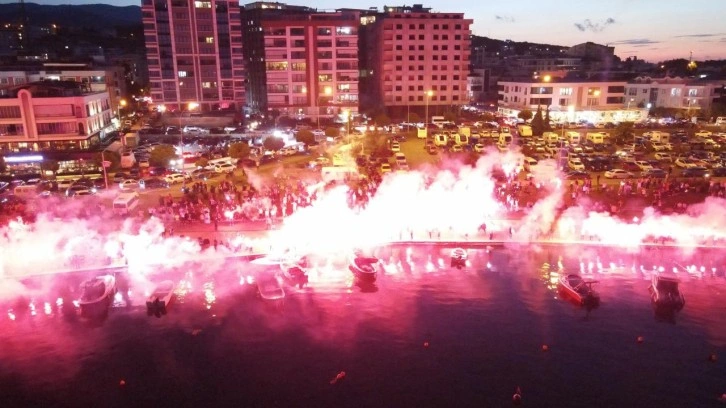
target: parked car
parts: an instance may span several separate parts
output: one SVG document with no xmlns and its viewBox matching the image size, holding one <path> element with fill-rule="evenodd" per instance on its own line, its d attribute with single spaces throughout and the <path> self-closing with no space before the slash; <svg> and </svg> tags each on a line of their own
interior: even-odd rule
<svg viewBox="0 0 726 408">
<path fill-rule="evenodd" d="M 706 177 L 709 175 L 707 169 L 703 167 L 688 167 L 690 168 L 686 168 L 681 172 L 681 176 L 684 177 L 692 178 L 697 177 Z"/>
<path fill-rule="evenodd" d="M 224 163 L 215 166 L 214 169 L 217 173 L 233 173 L 236 168 L 237 167 L 229 163 Z"/>
<path fill-rule="evenodd" d="M 173 173 L 165 176 L 164 179 L 166 181 L 170 184 L 175 184 L 184 182 L 188 177 L 180 173 Z"/>
<path fill-rule="evenodd" d="M 90 188 L 84 185 L 73 185 L 66 189 L 65 194 L 68 197 L 72 197 L 79 194 L 86 194 L 82 192 L 86 192 L 89 194 L 92 192 Z"/>
<path fill-rule="evenodd" d="M 140 180 L 139 183 L 140 188 L 145 189 L 152 189 L 169 188 L 169 182 L 160 178 L 154 178 L 149 178 Z"/>
<path fill-rule="evenodd" d="M 614 179 L 621 179 L 633 177 L 633 174 L 625 170 L 621 169 L 612 169 L 605 172 L 604 175 L 605 178 Z"/>
<path fill-rule="evenodd" d="M 119 188 L 122 190 L 135 190 L 139 188 L 140 186 L 139 181 L 132 179 L 127 179 L 119 183 Z"/>
</svg>

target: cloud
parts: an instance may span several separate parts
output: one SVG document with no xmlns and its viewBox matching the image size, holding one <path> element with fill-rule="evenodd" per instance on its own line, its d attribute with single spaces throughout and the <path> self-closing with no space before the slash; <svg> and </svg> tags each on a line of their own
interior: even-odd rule
<svg viewBox="0 0 726 408">
<path fill-rule="evenodd" d="M 584 31 L 600 32 L 604 30 L 608 26 L 615 23 L 615 19 L 610 17 L 605 20 L 601 22 L 593 22 L 589 19 L 584 20 L 583 22 L 574 24 L 579 31 L 586 32 Z"/>
<path fill-rule="evenodd" d="M 496 15 L 495 18 L 497 20 L 509 23 L 511 23 L 515 22 L 515 21 L 514 17 L 510 16 L 506 16 Z"/>
<path fill-rule="evenodd" d="M 707 33 L 705 34 L 696 34 L 684 35 L 674 36 L 674 38 L 700 38 L 715 37 L 724 35 L 724 33 Z"/>
<path fill-rule="evenodd" d="M 630 39 L 613 42 L 610 42 L 609 45 L 622 45 L 641 46 L 660 43 L 660 41 L 654 41 L 649 39 L 643 38 L 639 38 L 635 39 Z"/>
</svg>

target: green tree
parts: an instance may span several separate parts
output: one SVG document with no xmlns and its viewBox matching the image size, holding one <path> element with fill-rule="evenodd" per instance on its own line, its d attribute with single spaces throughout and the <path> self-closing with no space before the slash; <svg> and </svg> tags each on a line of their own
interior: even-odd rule
<svg viewBox="0 0 726 408">
<path fill-rule="evenodd" d="M 169 166 L 170 161 L 178 159 L 174 146 L 170 145 L 159 145 L 154 148 L 151 152 L 149 157 L 149 161 L 150 165 L 154 166 L 165 167 Z"/>
<path fill-rule="evenodd" d="M 550 112 L 548 107 L 545 112 L 544 123 L 544 130 L 547 131 L 552 131 L 551 121 L 550 116 Z"/>
<path fill-rule="evenodd" d="M 299 142 L 303 143 L 307 146 L 311 145 L 315 143 L 315 137 L 313 133 L 309 130 L 304 129 L 306 130 L 301 130 L 295 135 L 295 139 Z"/>
<path fill-rule="evenodd" d="M 408 121 L 411 123 L 417 123 L 421 122 L 421 117 L 415 112 L 410 112 L 412 113 L 408 114 Z"/>
<path fill-rule="evenodd" d="M 117 152 L 107 150 L 102 152 L 98 152 L 94 155 L 93 160 L 96 166 L 102 169 L 102 165 L 103 159 L 111 164 L 105 169 L 108 171 L 116 171 L 120 166 L 120 156 L 118 152 Z"/>
<path fill-rule="evenodd" d="M 207 166 L 209 162 L 208 158 L 200 157 L 195 163 L 196 166 L 199 167 L 203 168 Z"/>
<path fill-rule="evenodd" d="M 382 113 L 375 116 L 374 121 L 377 126 L 386 126 L 390 125 L 391 121 L 391 120 L 386 114 Z"/>
<path fill-rule="evenodd" d="M 454 112 L 449 110 L 444 113 L 444 120 L 450 122 L 455 123 L 457 122 L 459 118 L 457 114 Z"/>
<path fill-rule="evenodd" d="M 45 160 L 41 163 L 40 167 L 42 171 L 47 172 L 45 171 L 50 171 L 54 173 L 58 171 L 59 167 L 59 165 L 58 161 L 54 160 Z"/>
<path fill-rule="evenodd" d="M 335 127 L 327 127 L 325 131 L 325 135 L 328 137 L 336 137 L 340 136 L 340 129 L 339 129 Z"/>
<path fill-rule="evenodd" d="M 263 145 L 266 150 L 270 150 L 275 151 L 282 149 L 285 145 L 285 143 L 283 139 L 277 137 L 271 136 L 269 137 L 268 137 L 263 141 Z"/>
<path fill-rule="evenodd" d="M 615 129 L 615 144 L 626 144 L 634 142 L 634 122 L 620 122 Z"/>
<path fill-rule="evenodd" d="M 250 153 L 250 147 L 248 143 L 240 142 L 236 143 L 231 143 L 228 149 L 228 153 L 229 157 L 236 159 L 243 159 L 248 157 Z"/>
<path fill-rule="evenodd" d="M 518 113 L 517 117 L 525 121 L 528 121 L 532 119 L 533 115 L 532 111 L 528 109 L 524 109 Z"/>
<path fill-rule="evenodd" d="M 532 135 L 535 136 L 541 136 L 543 133 L 545 128 L 544 125 L 544 120 L 543 120 L 541 107 L 538 106 L 538 108 L 531 121 Z"/>
</svg>

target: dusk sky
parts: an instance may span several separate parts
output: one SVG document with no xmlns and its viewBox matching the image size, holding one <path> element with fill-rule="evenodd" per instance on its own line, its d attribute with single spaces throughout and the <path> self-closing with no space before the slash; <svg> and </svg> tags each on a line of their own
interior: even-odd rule
<svg viewBox="0 0 726 408">
<path fill-rule="evenodd" d="M 385 4 L 393 5 L 421 3 L 435 11 L 448 12 L 464 12 L 466 17 L 475 20 L 472 28 L 473 34 L 504 40 L 525 41 L 567 46 L 589 41 L 615 46 L 615 54 L 624 59 L 633 56 L 653 62 L 676 58 L 688 58 L 691 50 L 695 60 L 726 59 L 726 25 L 722 22 L 726 12 L 726 0 L 691 0 L 687 1 L 655 0 L 585 0 L 578 2 L 567 0 L 519 0 L 508 2 L 483 2 L 479 0 L 433 0 L 427 1 L 416 1 Z M 309 2 L 291 1 L 286 3 L 314 7 L 320 10 L 331 10 L 342 6 L 353 8 L 383 7 L 383 5 L 365 0 L 353 0 L 343 3 L 338 0 L 314 0 Z M 117 5 L 140 5 L 140 0 L 44 0 L 35 2 L 42 4 L 84 4 L 103 3 Z M 18 0 L 0 0 L 0 3 L 12 3 Z"/>
</svg>

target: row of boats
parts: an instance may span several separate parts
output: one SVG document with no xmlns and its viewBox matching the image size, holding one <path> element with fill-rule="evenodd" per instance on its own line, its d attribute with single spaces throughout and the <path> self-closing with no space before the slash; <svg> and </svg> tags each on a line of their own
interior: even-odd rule
<svg viewBox="0 0 726 408">
<path fill-rule="evenodd" d="M 685 305 L 685 296 L 680 292 L 679 285 L 680 281 L 678 277 L 672 274 L 666 273 L 657 273 L 652 275 L 649 290 L 653 307 L 657 309 L 664 309 L 677 312 L 683 309 Z M 599 282 L 594 280 L 585 280 L 580 275 L 574 274 L 567 274 L 559 277 L 559 283 L 560 293 L 581 306 L 591 310 L 600 306 L 600 294 L 593 289 L 593 285 Z"/>
</svg>

